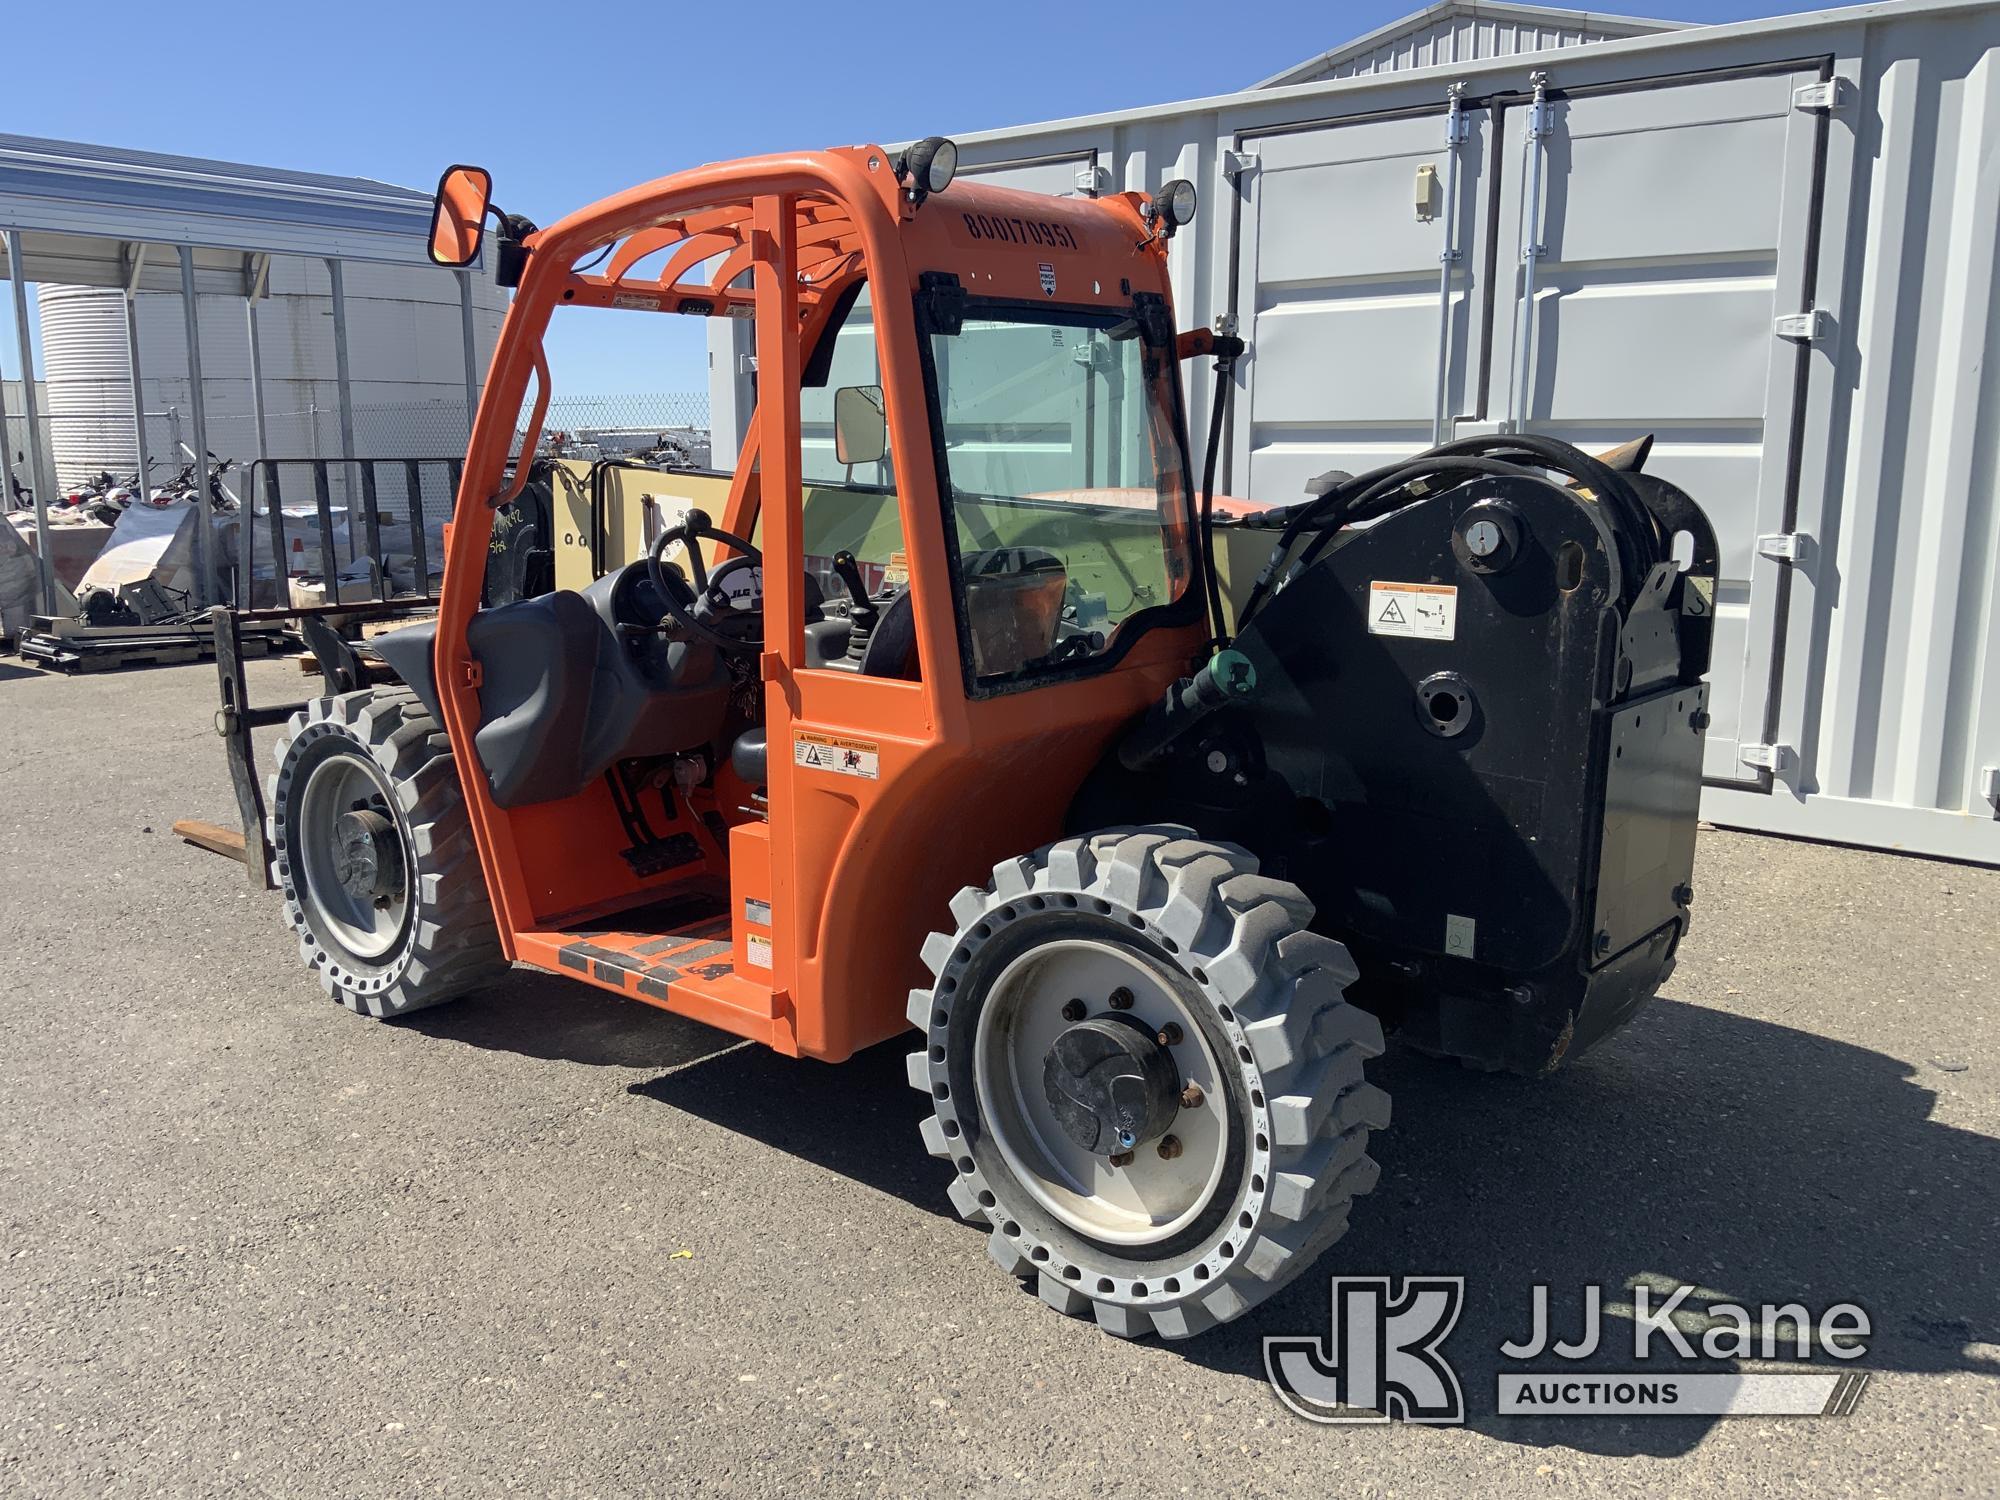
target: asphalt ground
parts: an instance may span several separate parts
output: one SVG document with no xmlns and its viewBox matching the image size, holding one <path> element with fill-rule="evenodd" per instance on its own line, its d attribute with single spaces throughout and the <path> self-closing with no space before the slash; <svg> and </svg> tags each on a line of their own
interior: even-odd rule
<svg viewBox="0 0 2000 1500">
<path fill-rule="evenodd" d="M 348 1015 L 301 969 L 275 897 L 248 889 L 242 868 L 170 837 L 174 818 L 235 822 L 206 666 L 61 680 L 0 661 L 0 1495 L 808 1495 L 1990 1495 L 2000 1488 L 2000 1095 L 2000 872 L 1725 832 L 1701 835 L 1695 928 L 1666 993 L 1623 1035 L 1550 1081 L 1474 1076 L 1392 1048 L 1375 1073 L 1394 1098 L 1395 1125 L 1375 1138 L 1382 1182 L 1322 1264 L 1245 1322 L 1189 1345 L 1125 1344 L 1048 1311 L 989 1264 L 980 1232 L 952 1216 L 895 1043 L 838 1068 L 789 1060 L 559 978 L 520 971 L 485 995 L 390 1025 Z M 1844 1418 L 1508 1417 L 1493 1414 L 1499 1343 L 1526 1333 L 1530 1286 L 1546 1283 L 1570 1332 L 1584 1283 L 1618 1301 L 1638 1280 L 1751 1302 L 1860 1303 L 1873 1320 L 1860 1404 Z M 1445 1347 L 1467 1390 L 1467 1425 L 1320 1426 L 1289 1414 L 1263 1377 L 1262 1338 L 1326 1330 L 1329 1275 L 1463 1275 L 1468 1304 Z M 302 695 L 289 663 L 253 664 L 257 699 Z"/>
</svg>

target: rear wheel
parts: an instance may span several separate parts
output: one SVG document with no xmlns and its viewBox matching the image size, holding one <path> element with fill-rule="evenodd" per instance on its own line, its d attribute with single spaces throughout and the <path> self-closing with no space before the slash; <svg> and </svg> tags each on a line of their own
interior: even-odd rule
<svg viewBox="0 0 2000 1500">
<path fill-rule="evenodd" d="M 1362 1077 L 1362 1062 L 1382 1051 L 1379 1023 L 1342 998 L 1356 971 L 1343 945 L 1305 930 L 1312 910 L 1295 886 L 1261 876 L 1247 851 L 1156 826 L 1072 838 L 996 867 L 991 885 L 963 890 L 950 905 L 958 930 L 932 936 L 924 951 L 936 984 L 911 994 L 910 1018 L 928 1042 L 910 1061 L 910 1081 L 935 1101 L 923 1137 L 956 1170 L 950 1197 L 963 1216 L 991 1223 L 990 1256 L 1063 1313 L 1089 1315 L 1114 1334 L 1187 1337 L 1246 1312 L 1296 1276 L 1344 1231 L 1352 1198 L 1372 1188 L 1378 1169 L 1366 1153 L 1369 1132 L 1388 1124 L 1388 1097 Z"/>
<path fill-rule="evenodd" d="M 378 688 L 313 701 L 288 724 L 268 790 L 272 872 L 305 961 L 329 994 L 356 1012 L 387 1019 L 455 998 L 506 970 L 446 735 L 407 688 Z"/>
</svg>

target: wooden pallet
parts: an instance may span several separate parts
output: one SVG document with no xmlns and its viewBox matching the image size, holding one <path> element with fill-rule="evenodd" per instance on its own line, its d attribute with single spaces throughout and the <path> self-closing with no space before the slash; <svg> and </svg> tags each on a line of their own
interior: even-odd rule
<svg viewBox="0 0 2000 1500">
<path fill-rule="evenodd" d="M 176 625 L 92 627 L 56 617 L 36 616 L 20 639 L 18 654 L 41 667 L 73 674 L 131 667 L 180 665 L 214 658 L 214 633 L 208 621 Z M 246 656 L 265 656 L 280 648 L 284 631 L 280 624 L 246 626 L 241 633 L 241 649 Z"/>
</svg>

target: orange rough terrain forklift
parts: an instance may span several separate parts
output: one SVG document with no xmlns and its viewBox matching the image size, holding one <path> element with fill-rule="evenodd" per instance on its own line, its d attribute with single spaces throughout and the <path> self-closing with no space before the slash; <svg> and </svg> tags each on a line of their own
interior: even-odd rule
<svg viewBox="0 0 2000 1500">
<path fill-rule="evenodd" d="M 268 864 L 308 967 L 353 1012 L 391 1019 L 500 981 L 513 961 L 564 973 L 801 1057 L 834 1062 L 916 1027 L 909 1080 L 932 1101 L 922 1140 L 949 1167 L 955 1207 L 991 1225 L 990 1256 L 1054 1307 L 1122 1335 L 1194 1336 L 1259 1304 L 1335 1241 L 1378 1172 L 1365 1147 L 1390 1105 L 1363 1073 L 1389 1025 L 1422 1049 L 1482 1067 L 1544 1073 L 1618 1027 L 1663 981 L 1687 921 L 1716 544 L 1697 506 L 1639 468 L 1644 443 L 1599 459 L 1527 434 L 1467 439 L 1362 475 L 1326 474 L 1298 502 L 1261 509 L 1212 497 L 1220 396 L 1201 484 L 1190 461 L 1178 363 L 1214 356 L 1223 393 L 1240 341 L 1173 327 L 1166 254 L 1195 190 L 1060 199 L 953 180 L 956 148 L 937 137 L 898 153 L 870 146 L 713 164 L 633 188 L 542 229 L 491 208 L 486 173 L 454 166 L 439 185 L 432 257 L 466 266 L 497 217 L 499 280 L 515 287 L 455 499 L 438 618 L 367 643 L 386 684 L 356 689 L 351 660 L 289 724 L 268 789 Z M 494 520 L 522 503 L 549 394 L 543 331 L 570 304 L 755 320 L 757 413 L 719 519 L 691 509 L 589 585 L 484 598 Z M 802 454 L 830 441 L 838 482 L 805 482 Z M 1223 553 L 1268 559 L 1254 578 L 1220 576 Z"/>
</svg>

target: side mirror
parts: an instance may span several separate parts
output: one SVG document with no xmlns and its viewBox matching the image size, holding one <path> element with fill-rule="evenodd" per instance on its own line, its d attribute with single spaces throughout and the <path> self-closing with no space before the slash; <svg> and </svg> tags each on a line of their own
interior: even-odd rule
<svg viewBox="0 0 2000 1500">
<path fill-rule="evenodd" d="M 485 168 L 454 164 L 442 175 L 436 192 L 429 241 L 429 257 L 440 266 L 463 268 L 479 257 L 484 220 L 490 204 L 491 176 Z"/>
<path fill-rule="evenodd" d="M 875 463 L 883 459 L 887 450 L 886 421 L 882 389 L 878 386 L 850 386 L 836 389 L 834 397 L 835 440 L 836 460 L 844 466 Z"/>
</svg>

